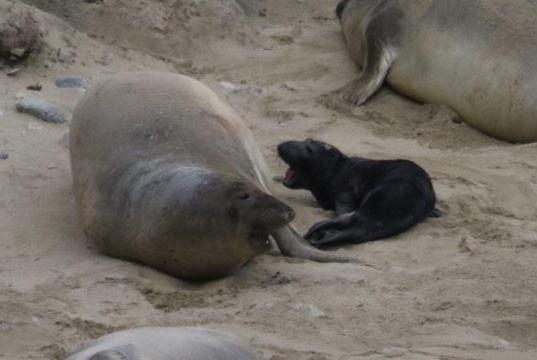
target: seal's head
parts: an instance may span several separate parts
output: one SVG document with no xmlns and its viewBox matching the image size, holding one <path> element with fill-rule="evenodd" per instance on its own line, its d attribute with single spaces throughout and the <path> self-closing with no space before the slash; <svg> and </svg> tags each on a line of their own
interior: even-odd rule
<svg viewBox="0 0 537 360">
<path fill-rule="evenodd" d="M 197 239 L 195 246 L 222 250 L 235 248 L 246 251 L 260 253 L 268 249 L 268 238 L 270 234 L 289 223 L 294 217 L 294 211 L 288 206 L 274 197 L 260 190 L 257 186 L 238 177 L 211 172 L 196 172 L 192 171 L 171 180 L 167 189 L 169 196 L 169 209 L 180 209 L 170 218 L 178 218 L 183 220 L 172 225 L 175 229 L 174 233 L 187 234 L 189 238 Z M 250 246 L 245 246 L 245 239 Z"/>
<path fill-rule="evenodd" d="M 151 197 L 146 200 L 144 213 L 152 215 L 142 220 L 140 226 L 146 221 L 152 227 L 143 229 L 145 233 L 158 235 L 150 242 L 158 255 L 152 257 L 151 264 L 183 279 L 212 279 L 224 276 L 254 257 L 270 249 L 269 236 L 290 222 L 294 217 L 294 211 L 288 206 L 274 197 L 260 190 L 256 185 L 236 176 L 230 176 L 219 173 L 190 171 L 167 181 L 161 194 L 166 198 L 166 206 L 162 207 L 164 201 Z M 147 259 L 149 255 L 147 248 L 143 248 L 138 256 Z M 160 205 L 151 208 L 146 207 L 152 203 Z"/>
<path fill-rule="evenodd" d="M 229 201 L 227 204 L 227 213 L 229 217 L 230 224 L 234 224 L 236 231 L 246 235 L 251 245 L 264 251 L 268 245 L 268 238 L 271 233 L 287 224 L 294 218 L 295 214 L 293 210 L 288 206 L 274 197 L 260 190 L 254 185 L 241 181 L 231 181 L 227 186 L 227 194 Z"/>
<path fill-rule="evenodd" d="M 283 183 L 286 187 L 294 189 L 304 189 L 311 190 L 319 179 L 325 179 L 337 169 L 347 157 L 336 148 L 326 143 L 311 139 L 307 139 L 303 141 L 288 141 L 280 144 L 277 149 L 279 155 L 282 159 L 289 167 L 285 175 Z"/>
</svg>

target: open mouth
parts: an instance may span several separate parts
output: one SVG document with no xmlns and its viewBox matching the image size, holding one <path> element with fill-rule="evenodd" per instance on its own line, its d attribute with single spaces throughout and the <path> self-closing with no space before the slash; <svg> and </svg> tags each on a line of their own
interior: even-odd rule
<svg viewBox="0 0 537 360">
<path fill-rule="evenodd" d="M 285 174 L 284 179 L 283 181 L 284 185 L 291 185 L 296 179 L 297 174 L 296 173 L 292 168 L 288 168 Z"/>
</svg>

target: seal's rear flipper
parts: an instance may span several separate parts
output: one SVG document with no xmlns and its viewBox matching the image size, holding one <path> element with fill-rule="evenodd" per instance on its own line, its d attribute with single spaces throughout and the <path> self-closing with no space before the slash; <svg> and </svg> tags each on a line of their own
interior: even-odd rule
<svg viewBox="0 0 537 360">
<path fill-rule="evenodd" d="M 361 50 L 361 60 L 355 59 L 362 67 L 362 72 L 359 78 L 353 81 L 342 89 L 342 99 L 345 101 L 357 106 L 362 105 L 380 88 L 384 81 L 397 54 L 398 35 L 400 26 L 399 20 L 402 16 L 400 9 L 389 2 L 380 2 L 370 11 L 369 18 L 370 18 L 361 31 L 360 37 L 356 39 L 346 39 L 346 41 L 359 41 Z M 341 12 L 345 11 L 347 3 L 342 1 L 339 8 Z M 351 46 L 355 46 L 358 44 L 352 44 Z"/>
<path fill-rule="evenodd" d="M 434 208 L 430 214 L 429 217 L 437 218 L 442 217 L 447 215 L 448 214 L 444 211 L 437 208 Z"/>
</svg>

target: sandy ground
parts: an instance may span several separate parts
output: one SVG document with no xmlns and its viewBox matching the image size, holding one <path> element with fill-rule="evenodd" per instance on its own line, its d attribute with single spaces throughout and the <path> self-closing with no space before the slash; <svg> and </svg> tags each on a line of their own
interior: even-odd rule
<svg viewBox="0 0 537 360">
<path fill-rule="evenodd" d="M 0 162 L 0 359 L 60 359 L 88 340 L 118 329 L 158 325 L 201 325 L 229 331 L 248 340 L 262 359 L 413 359 L 514 359 L 537 359 L 537 144 L 517 146 L 495 141 L 456 121 L 450 112 L 436 106 L 420 105 L 384 89 L 365 106 L 351 109 L 329 94 L 355 77 L 358 70 L 350 61 L 333 14 L 335 0 L 106 0 L 97 2 L 52 0 L 0 1 L 0 7 L 28 8 L 40 22 L 44 46 L 15 77 L 6 77 L 9 67 L 0 68 L 0 151 L 10 156 Z M 71 110 L 81 94 L 78 90 L 56 88 L 53 80 L 62 75 L 81 75 L 91 80 L 106 74 L 137 69 L 157 69 L 182 72 L 206 82 L 234 106 L 254 132 L 274 173 L 282 175 L 286 166 L 276 158 L 275 146 L 283 140 L 312 137 L 328 141 L 350 154 L 374 158 L 411 158 L 431 173 L 441 206 L 449 216 L 430 220 L 392 239 L 338 249 L 375 265 L 376 269 L 350 264 L 322 264 L 270 255 L 261 256 L 227 279 L 200 284 L 185 283 L 145 267 L 100 255 L 85 241 L 76 223 L 67 148 L 60 142 L 68 131 L 68 125 L 49 124 L 14 111 L 15 95 L 38 81 L 44 88 L 38 95 Z M 330 215 L 319 208 L 308 193 L 287 190 L 276 184 L 280 196 L 297 210 L 297 226 L 304 232 L 312 223 Z"/>
</svg>

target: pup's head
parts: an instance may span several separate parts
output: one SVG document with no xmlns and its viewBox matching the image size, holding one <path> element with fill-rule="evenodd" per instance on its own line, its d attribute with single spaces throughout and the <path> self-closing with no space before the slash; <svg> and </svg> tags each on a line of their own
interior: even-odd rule
<svg viewBox="0 0 537 360">
<path fill-rule="evenodd" d="M 330 178 L 333 173 L 346 157 L 336 148 L 326 143 L 311 139 L 307 139 L 303 141 L 288 141 L 280 144 L 277 149 L 279 155 L 282 159 L 289 167 L 285 175 L 283 183 L 285 186 L 294 189 L 306 189 L 311 190 L 319 180 Z"/>
</svg>

